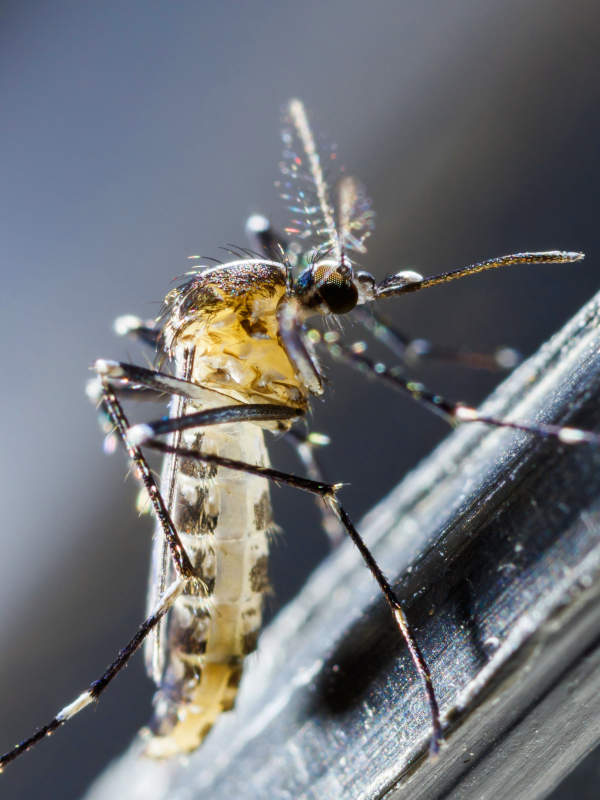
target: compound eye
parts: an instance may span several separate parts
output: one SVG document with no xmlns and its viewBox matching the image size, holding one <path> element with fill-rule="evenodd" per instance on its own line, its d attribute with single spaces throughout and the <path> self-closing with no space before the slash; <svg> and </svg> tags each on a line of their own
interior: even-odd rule
<svg viewBox="0 0 600 800">
<path fill-rule="evenodd" d="M 351 311 L 356 305 L 358 301 L 358 291 L 353 282 L 346 277 L 341 275 L 338 271 L 333 271 L 324 283 L 319 286 L 319 294 L 332 313 L 341 314 Z"/>
</svg>

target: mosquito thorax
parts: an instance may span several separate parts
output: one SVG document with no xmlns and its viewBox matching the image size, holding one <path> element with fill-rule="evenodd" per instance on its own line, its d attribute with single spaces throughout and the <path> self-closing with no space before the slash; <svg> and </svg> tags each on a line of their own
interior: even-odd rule
<svg viewBox="0 0 600 800">
<path fill-rule="evenodd" d="M 325 314 L 329 313 L 342 314 L 347 313 L 365 301 L 372 298 L 375 282 L 371 275 L 365 272 L 354 273 L 351 267 L 343 265 L 334 260 L 322 260 L 313 264 L 301 272 L 294 285 L 296 295 L 305 308 Z"/>
</svg>

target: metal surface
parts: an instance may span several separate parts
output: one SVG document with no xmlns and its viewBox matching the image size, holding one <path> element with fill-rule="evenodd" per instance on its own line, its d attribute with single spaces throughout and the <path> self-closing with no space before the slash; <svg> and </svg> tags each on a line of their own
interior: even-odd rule
<svg viewBox="0 0 600 800">
<path fill-rule="evenodd" d="M 280 614 L 262 636 L 257 657 L 245 677 L 236 710 L 219 723 L 202 748 L 187 761 L 152 763 L 140 757 L 137 743 L 95 783 L 86 798 L 96 800 L 117 796 L 131 798 L 331 798 L 544 797 L 600 739 L 597 663 L 600 659 L 600 538 L 597 525 L 600 490 L 600 452 L 587 446 L 570 447 L 509 430 L 487 430 L 480 424 L 458 429 L 360 524 L 386 573 L 398 577 L 398 589 L 429 663 L 441 706 L 448 741 L 436 763 L 426 759 L 430 721 L 420 686 L 390 615 L 358 555 L 345 544 L 317 570 L 297 599 Z M 510 377 L 484 405 L 488 414 L 596 428 L 600 425 L 597 399 L 600 380 L 599 294 L 567 326 Z M 390 435 L 390 446 L 402 447 L 400 424 L 395 442 Z"/>
</svg>

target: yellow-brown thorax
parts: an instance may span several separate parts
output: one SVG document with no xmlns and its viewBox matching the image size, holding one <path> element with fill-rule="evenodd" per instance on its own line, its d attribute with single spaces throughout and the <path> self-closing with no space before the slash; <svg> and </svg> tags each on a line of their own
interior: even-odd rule
<svg viewBox="0 0 600 800">
<path fill-rule="evenodd" d="M 282 265 L 271 262 L 240 262 L 207 271 L 191 281 L 183 290 L 176 290 L 167 297 L 167 316 L 163 331 L 164 346 L 170 354 L 181 347 L 195 351 L 193 372 L 187 379 L 242 403 L 270 403 L 288 405 L 305 411 L 308 405 L 308 391 L 289 358 L 278 334 L 277 309 L 286 292 L 285 274 Z"/>
</svg>

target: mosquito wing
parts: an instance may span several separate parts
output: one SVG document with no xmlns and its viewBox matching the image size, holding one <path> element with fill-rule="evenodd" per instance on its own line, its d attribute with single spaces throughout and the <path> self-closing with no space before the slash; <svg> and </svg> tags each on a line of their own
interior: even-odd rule
<svg viewBox="0 0 600 800">
<path fill-rule="evenodd" d="M 375 216 L 371 206 L 371 201 L 361 183 L 355 178 L 351 176 L 343 176 L 338 185 L 338 226 L 339 236 L 342 252 L 354 251 L 362 254 L 366 253 L 365 242 L 374 230 Z"/>
<path fill-rule="evenodd" d="M 175 577 L 170 552 L 161 530 L 159 535 L 155 535 L 152 550 L 146 608 L 148 615 L 156 608 L 167 586 L 171 585 Z M 167 640 L 167 613 L 144 641 L 144 660 L 147 673 L 156 685 L 160 685 L 166 660 Z"/>
<path fill-rule="evenodd" d="M 300 100 L 294 99 L 287 104 L 284 115 L 282 133 L 283 147 L 283 156 L 279 166 L 283 178 L 278 184 L 281 196 L 294 216 L 284 231 L 290 238 L 298 241 L 309 240 L 311 247 L 302 246 L 306 258 L 310 258 L 310 252 L 329 252 L 334 259 L 341 259 L 341 245 L 337 229 L 334 211 L 329 196 L 329 190 L 323 165 L 321 161 L 303 104 Z M 331 150 L 329 159 L 331 163 L 335 158 L 335 151 Z"/>
</svg>

